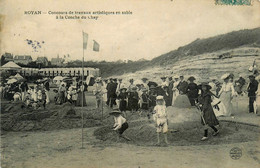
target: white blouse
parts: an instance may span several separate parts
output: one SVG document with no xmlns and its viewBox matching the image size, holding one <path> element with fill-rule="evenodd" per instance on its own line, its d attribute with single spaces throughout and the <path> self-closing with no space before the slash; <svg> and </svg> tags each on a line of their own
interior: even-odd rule
<svg viewBox="0 0 260 168">
<path fill-rule="evenodd" d="M 121 128 L 122 126 L 126 121 L 126 119 L 120 115 L 121 116 L 115 117 L 114 118 L 115 123 L 114 126 L 115 127 L 114 130 L 117 130 Z"/>
<path fill-rule="evenodd" d="M 233 85 L 230 81 L 229 83 L 223 83 L 222 87 L 219 93 L 219 95 L 223 92 L 231 92 L 233 97 L 235 94 L 236 96 L 236 93 Z"/>
</svg>

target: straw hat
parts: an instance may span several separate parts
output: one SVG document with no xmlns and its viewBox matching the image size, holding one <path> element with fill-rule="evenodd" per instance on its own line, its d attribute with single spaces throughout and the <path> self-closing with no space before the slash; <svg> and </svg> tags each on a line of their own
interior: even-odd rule
<svg viewBox="0 0 260 168">
<path fill-rule="evenodd" d="M 175 74 L 174 79 L 179 79 L 179 77 L 180 76 L 176 75 Z"/>
<path fill-rule="evenodd" d="M 121 87 L 120 90 L 127 90 L 127 88 L 125 87 Z"/>
<path fill-rule="evenodd" d="M 116 109 L 112 111 L 109 113 L 109 115 L 122 114 L 118 109 Z"/>
<path fill-rule="evenodd" d="M 230 75 L 231 74 L 227 73 L 221 76 L 222 81 L 223 80 L 227 79 Z"/>
<path fill-rule="evenodd" d="M 156 100 L 164 100 L 163 97 L 164 96 L 158 96 L 157 95 Z"/>
</svg>

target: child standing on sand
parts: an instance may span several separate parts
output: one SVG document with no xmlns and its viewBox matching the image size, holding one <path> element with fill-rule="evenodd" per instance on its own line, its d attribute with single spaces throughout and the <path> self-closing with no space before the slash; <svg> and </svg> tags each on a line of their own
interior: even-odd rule
<svg viewBox="0 0 260 168">
<path fill-rule="evenodd" d="M 156 106 L 154 108 L 153 115 L 156 125 L 157 131 L 157 145 L 161 144 L 160 143 L 160 133 L 163 133 L 164 135 L 164 139 L 166 144 L 169 144 L 167 138 L 168 127 L 167 118 L 167 111 L 164 99 L 163 100 L 163 96 L 157 96 L 156 99 Z"/>
</svg>

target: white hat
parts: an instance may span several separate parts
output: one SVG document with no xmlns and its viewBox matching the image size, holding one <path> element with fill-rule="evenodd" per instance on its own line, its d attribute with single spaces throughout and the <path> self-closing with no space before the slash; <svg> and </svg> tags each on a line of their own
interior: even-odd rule
<svg viewBox="0 0 260 168">
<path fill-rule="evenodd" d="M 227 73 L 221 76 L 222 81 L 223 80 L 229 77 L 230 75 L 231 74 Z"/>
<path fill-rule="evenodd" d="M 157 95 L 156 100 L 163 100 L 163 96 L 158 96 Z"/>
<path fill-rule="evenodd" d="M 175 74 L 174 79 L 178 79 L 179 77 L 180 76 L 176 75 Z"/>
</svg>

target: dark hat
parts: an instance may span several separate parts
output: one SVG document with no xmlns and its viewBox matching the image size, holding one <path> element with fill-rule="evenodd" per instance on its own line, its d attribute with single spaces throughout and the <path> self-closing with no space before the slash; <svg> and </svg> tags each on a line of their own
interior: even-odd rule
<svg viewBox="0 0 260 168">
<path fill-rule="evenodd" d="M 253 75 L 249 75 L 249 78 L 255 78 L 255 76 Z"/>
<path fill-rule="evenodd" d="M 117 79 L 120 81 L 122 81 L 122 79 Z"/>
<path fill-rule="evenodd" d="M 163 88 L 168 88 L 168 86 L 164 85 Z"/>
<path fill-rule="evenodd" d="M 147 81 L 149 79 L 145 77 L 140 80 L 144 81 Z"/>
<path fill-rule="evenodd" d="M 129 80 L 130 82 L 135 80 L 132 79 Z"/>
<path fill-rule="evenodd" d="M 160 78 L 162 79 L 166 79 L 166 77 L 164 76 L 162 77 Z"/>
<path fill-rule="evenodd" d="M 117 81 L 117 78 L 112 79 L 115 81 Z"/>
<path fill-rule="evenodd" d="M 169 80 L 172 80 L 174 78 L 170 77 L 169 76 Z"/>
<path fill-rule="evenodd" d="M 152 85 L 148 88 L 150 89 L 154 89 L 157 88 L 153 85 Z"/>
<path fill-rule="evenodd" d="M 118 109 L 116 109 L 112 111 L 109 113 L 109 115 L 122 114 Z"/>
<path fill-rule="evenodd" d="M 137 90 L 137 87 L 133 87 L 132 90 Z"/>
<path fill-rule="evenodd" d="M 197 88 L 202 89 L 202 86 L 206 86 L 208 89 L 209 91 L 212 87 L 207 83 L 209 82 L 203 82 L 199 85 L 197 86 L 199 87 Z"/>
<path fill-rule="evenodd" d="M 193 81 L 197 79 L 196 78 L 192 76 L 188 78 L 189 81 Z"/>
</svg>

